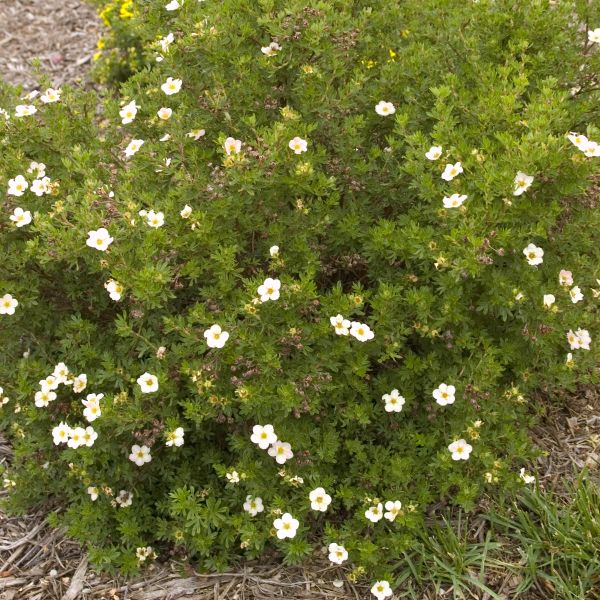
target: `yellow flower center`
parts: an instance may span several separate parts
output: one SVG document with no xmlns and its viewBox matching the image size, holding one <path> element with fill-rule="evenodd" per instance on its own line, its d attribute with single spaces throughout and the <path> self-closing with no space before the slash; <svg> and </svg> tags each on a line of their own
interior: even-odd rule
<svg viewBox="0 0 600 600">
<path fill-rule="evenodd" d="M 357 334 L 362 336 L 363 334 L 364 336 L 364 330 L 363 328 L 359 328 L 357 331 Z"/>
<path fill-rule="evenodd" d="M 149 378 L 149 379 L 146 380 L 146 385 L 149 386 L 153 385 L 153 380 Z"/>
<path fill-rule="evenodd" d="M 530 252 L 528 255 L 529 258 L 532 259 L 536 257 L 536 254 L 534 252 Z"/>
</svg>

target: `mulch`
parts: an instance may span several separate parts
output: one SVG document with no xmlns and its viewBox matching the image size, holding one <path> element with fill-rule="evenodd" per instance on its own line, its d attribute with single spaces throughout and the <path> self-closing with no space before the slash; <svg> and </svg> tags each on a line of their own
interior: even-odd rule
<svg viewBox="0 0 600 600">
<path fill-rule="evenodd" d="M 4 81 L 16 85 L 21 85 L 28 91 L 38 88 L 38 76 L 31 63 L 32 59 L 40 59 L 40 71 L 49 75 L 55 88 L 67 83 L 74 83 L 86 77 L 102 26 L 93 8 L 78 0 L 0 0 L 0 76 Z"/>
</svg>

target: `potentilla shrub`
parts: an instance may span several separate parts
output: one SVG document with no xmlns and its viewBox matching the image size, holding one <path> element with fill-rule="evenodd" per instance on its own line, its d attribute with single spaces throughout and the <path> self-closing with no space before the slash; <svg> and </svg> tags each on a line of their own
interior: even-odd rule
<svg viewBox="0 0 600 600">
<path fill-rule="evenodd" d="M 350 578 L 368 577 L 378 599 L 391 595 L 398 558 L 425 526 L 425 516 L 448 504 L 472 508 L 484 489 L 495 494 L 533 481 L 523 462 L 533 454 L 527 428 L 538 409 L 530 400 L 532 390 L 571 388 L 578 382 L 597 382 L 598 214 L 593 197 L 583 195 L 599 163 L 598 94 L 600 8 L 571 2 L 374 2 L 244 1 L 164 3 L 139 2 L 129 25 L 147 45 L 148 64 L 111 98 L 43 85 L 39 96 L 22 98 L 12 89 L 2 90 L 1 185 L 5 191 L 1 225 L 0 310 L 2 423 L 16 447 L 14 461 L 4 476 L 14 510 L 55 498 L 65 509 L 51 519 L 87 544 L 95 564 L 128 572 L 168 552 L 187 553 L 205 569 L 221 569 L 237 557 L 259 557 L 274 547 L 291 563 L 317 552 L 351 569 Z"/>
</svg>

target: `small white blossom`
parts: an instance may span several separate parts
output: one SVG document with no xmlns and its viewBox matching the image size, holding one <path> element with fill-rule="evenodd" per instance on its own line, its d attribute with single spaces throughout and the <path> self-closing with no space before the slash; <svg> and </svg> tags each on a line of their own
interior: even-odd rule
<svg viewBox="0 0 600 600">
<path fill-rule="evenodd" d="M 179 447 L 184 444 L 184 430 L 182 427 L 178 427 L 173 431 L 168 433 L 167 436 L 166 446 L 173 447 L 171 446 Z"/>
<path fill-rule="evenodd" d="M 590 43 L 599 43 L 600 45 L 600 28 L 595 28 L 597 29 L 589 30 L 588 33 L 588 39 Z"/>
<path fill-rule="evenodd" d="M 167 95 L 172 95 L 177 94 L 181 90 L 182 84 L 182 79 L 175 79 L 171 77 L 168 77 L 165 83 L 161 85 L 161 90 Z"/>
<path fill-rule="evenodd" d="M 382 399 L 385 403 L 385 412 L 401 412 L 402 408 L 405 403 L 405 398 L 399 394 L 398 389 L 394 389 L 388 394 L 383 394 Z"/>
<path fill-rule="evenodd" d="M 112 300 L 117 302 L 121 300 L 122 295 L 124 291 L 123 285 L 117 281 L 113 279 L 109 279 L 104 285 L 105 288 L 109 294 L 109 296 Z"/>
<path fill-rule="evenodd" d="M 198 140 L 206 134 L 204 133 L 206 133 L 204 129 L 192 129 L 191 131 L 187 133 L 187 137 L 191 138 L 197 141 Z M 241 141 L 240 144 L 241 146 Z"/>
<path fill-rule="evenodd" d="M 289 513 L 284 513 L 281 518 L 274 519 L 273 525 L 277 531 L 277 535 L 278 539 L 292 538 L 295 537 L 297 530 L 299 526 L 299 522 Z"/>
<path fill-rule="evenodd" d="M 386 501 L 385 506 L 386 511 L 384 514 L 384 518 L 392 522 L 396 519 L 401 510 L 402 505 L 401 501 L 397 500 L 395 501 Z"/>
<path fill-rule="evenodd" d="M 110 236 L 108 231 L 104 228 L 99 228 L 98 230 L 88 231 L 88 238 L 86 241 L 86 245 L 92 248 L 94 248 L 100 251 L 106 251 L 109 245 L 113 242 L 113 238 Z"/>
<path fill-rule="evenodd" d="M 369 507 L 364 513 L 366 518 L 370 521 L 374 523 L 380 521 L 383 517 L 383 507 L 382 503 L 377 503 L 379 504 Z"/>
<path fill-rule="evenodd" d="M 173 112 L 171 108 L 163 107 L 157 112 L 157 116 L 162 120 L 169 120 L 171 117 Z"/>
<path fill-rule="evenodd" d="M 577 303 L 583 299 L 583 294 L 578 286 L 574 286 L 569 292 L 569 294 L 571 298 L 572 303 Z"/>
<path fill-rule="evenodd" d="M 41 179 L 36 179 L 31 183 L 30 191 L 39 197 L 52 192 L 52 183 L 49 177 L 44 177 Z"/>
<path fill-rule="evenodd" d="M 371 593 L 379 600 L 384 600 L 392 595 L 392 591 L 388 582 L 384 580 L 375 582 L 371 589 Z"/>
<path fill-rule="evenodd" d="M 125 508 L 131 506 L 133 499 L 133 494 L 130 492 L 125 490 L 121 490 L 115 500 L 118 505 L 122 508 Z"/>
<path fill-rule="evenodd" d="M 433 396 L 437 404 L 443 406 L 455 403 L 455 386 L 442 383 L 437 389 L 433 391 Z"/>
<path fill-rule="evenodd" d="M 54 391 L 46 390 L 42 390 L 35 393 L 35 406 L 39 408 L 44 408 L 48 406 L 50 402 L 56 399 L 57 395 Z"/>
<path fill-rule="evenodd" d="M 67 443 L 68 447 L 75 449 L 79 448 L 79 447 L 85 443 L 84 438 L 86 431 L 81 427 L 76 427 L 71 429 L 69 438 Z"/>
<path fill-rule="evenodd" d="M 150 450 L 147 446 L 143 445 L 141 447 L 138 445 L 133 445 L 129 456 L 129 460 L 133 462 L 138 466 L 142 466 L 152 460 Z"/>
<path fill-rule="evenodd" d="M 241 147 L 242 143 L 241 140 L 234 139 L 233 137 L 228 137 L 224 143 L 224 147 L 225 151 L 228 156 L 232 154 L 239 154 L 241 151 Z"/>
<path fill-rule="evenodd" d="M 458 162 L 454 164 L 446 164 L 444 171 L 441 176 L 443 180 L 449 181 L 453 180 L 457 176 L 463 172 L 463 170 L 461 162 Z"/>
<path fill-rule="evenodd" d="M 87 488 L 87 492 L 90 496 L 91 501 L 96 501 L 99 496 L 99 488 L 98 488 L 94 486 L 90 486 Z"/>
<path fill-rule="evenodd" d="M 288 144 L 289 148 L 293 150 L 295 154 L 300 154 L 307 151 L 307 141 L 297 136 L 290 140 Z"/>
<path fill-rule="evenodd" d="M 383 116 L 393 115 L 395 113 L 395 109 L 394 105 L 390 102 L 385 101 L 381 100 L 375 107 L 375 110 L 378 115 Z"/>
<path fill-rule="evenodd" d="M 275 257 L 278 256 L 279 252 L 279 246 L 275 245 L 270 247 L 269 252 L 271 257 Z"/>
<path fill-rule="evenodd" d="M 86 427 L 82 436 L 83 440 L 82 445 L 85 445 L 87 447 L 92 447 L 95 441 L 98 437 L 98 435 L 95 431 L 92 426 Z"/>
<path fill-rule="evenodd" d="M 562 286 L 567 287 L 572 286 L 574 282 L 573 280 L 572 271 L 562 270 L 559 273 L 559 284 Z"/>
<path fill-rule="evenodd" d="M 43 163 L 39 163 L 35 161 L 32 161 L 27 171 L 28 174 L 33 174 L 35 171 L 35 176 L 38 178 L 43 178 L 46 174 L 45 170 L 47 166 Z"/>
<path fill-rule="evenodd" d="M 270 300 L 276 301 L 280 296 L 280 291 L 281 283 L 279 279 L 267 278 L 262 285 L 258 287 L 257 292 L 260 298 L 261 303 Z"/>
<path fill-rule="evenodd" d="M 186 204 L 182 210 L 180 212 L 180 216 L 185 219 L 189 218 L 192 212 L 192 207 Z"/>
<path fill-rule="evenodd" d="M 206 339 L 207 346 L 210 348 L 223 348 L 225 344 L 229 338 L 229 333 L 225 331 L 222 331 L 221 327 L 217 324 L 215 324 L 205 331 L 204 332 L 204 336 Z"/>
<path fill-rule="evenodd" d="M 233 470 L 234 471 L 228 472 L 226 473 L 226 477 L 229 482 L 235 484 L 239 483 L 240 479 L 239 475 L 237 471 Z"/>
<path fill-rule="evenodd" d="M 137 114 L 139 108 L 134 99 L 127 104 L 123 106 L 119 112 L 119 114 L 122 120 L 122 124 L 128 124 L 132 122 L 135 118 Z"/>
<path fill-rule="evenodd" d="M 368 325 L 358 322 L 352 322 L 351 325 L 350 331 L 349 333 L 358 340 L 362 342 L 368 341 L 374 339 L 374 334 L 371 330 Z"/>
<path fill-rule="evenodd" d="M 272 425 L 268 424 L 266 425 L 253 425 L 253 432 L 250 439 L 262 449 L 266 449 L 277 442 L 277 436 Z"/>
<path fill-rule="evenodd" d="M 37 111 L 36 107 L 32 105 L 17 105 L 15 108 L 15 117 L 21 118 L 26 116 L 30 116 L 36 113 Z"/>
<path fill-rule="evenodd" d="M 278 464 L 284 464 L 287 460 L 291 459 L 294 455 L 291 449 L 291 445 L 287 442 L 275 441 L 268 450 L 268 454 L 275 459 Z"/>
<path fill-rule="evenodd" d="M 10 215 L 10 220 L 14 223 L 16 227 L 22 227 L 27 225 L 32 222 L 32 217 L 30 211 L 24 211 L 21 207 L 16 207 L 14 210 L 12 215 Z"/>
<path fill-rule="evenodd" d="M 259 497 L 254 497 L 251 495 L 247 495 L 246 500 L 243 505 L 243 509 L 247 512 L 253 517 L 259 513 L 264 511 L 263 500 Z"/>
<path fill-rule="evenodd" d="M 432 161 L 438 160 L 441 157 L 442 153 L 442 147 L 440 146 L 432 146 L 425 154 L 426 158 Z"/>
<path fill-rule="evenodd" d="M 14 178 L 9 180 L 8 185 L 8 190 L 6 194 L 16 196 L 22 196 L 28 187 L 28 183 L 22 175 L 18 175 Z"/>
<path fill-rule="evenodd" d="M 532 266 L 536 266 L 543 263 L 544 250 L 542 248 L 538 247 L 531 243 L 527 247 L 523 249 L 523 254 L 526 256 L 528 264 Z"/>
<path fill-rule="evenodd" d="M 73 383 L 73 393 L 80 393 L 86 388 L 87 384 L 87 374 L 81 374 L 74 378 Z"/>
<path fill-rule="evenodd" d="M 87 395 L 85 400 L 81 401 L 85 408 L 83 412 L 83 416 L 88 422 L 92 422 L 96 419 L 101 416 L 100 401 L 104 396 L 104 394 L 92 394 Z"/>
<path fill-rule="evenodd" d="M 520 471 L 519 476 L 524 482 L 526 484 L 534 483 L 535 481 L 535 476 L 529 475 L 525 473 L 525 469 L 521 467 Z"/>
<path fill-rule="evenodd" d="M 342 335 L 347 336 L 350 332 L 351 322 L 340 314 L 334 317 L 330 317 L 330 323 L 334 328 L 336 335 Z"/>
<path fill-rule="evenodd" d="M 171 0 L 166 6 L 165 4 L 165 9 L 168 11 L 174 11 L 179 9 L 182 5 L 184 1 L 185 0 L 179 0 L 181 1 L 175 0 Z"/>
<path fill-rule="evenodd" d="M 141 393 L 152 393 L 157 391 L 159 387 L 158 378 L 154 375 L 147 372 L 138 377 L 137 382 L 141 389 Z"/>
<path fill-rule="evenodd" d="M 150 227 L 157 229 L 164 225 L 165 220 L 164 219 L 164 214 L 161 212 L 156 212 L 153 210 L 151 210 L 146 213 L 146 224 Z"/>
<path fill-rule="evenodd" d="M 518 197 L 528 190 L 535 178 L 519 171 L 515 177 L 514 182 L 515 190 L 514 188 L 513 195 Z"/>
<path fill-rule="evenodd" d="M 335 564 L 341 564 L 345 562 L 348 558 L 348 553 L 344 547 L 336 543 L 331 543 L 328 547 L 328 551 L 329 553 L 328 557 L 331 562 Z"/>
<path fill-rule="evenodd" d="M 549 308 L 555 303 L 555 296 L 552 294 L 544 294 L 543 297 L 543 303 L 544 307 Z"/>
<path fill-rule="evenodd" d="M 138 139 L 133 139 L 128 145 L 124 151 L 124 152 L 127 157 L 131 157 L 136 154 L 144 143 L 144 140 Z"/>
<path fill-rule="evenodd" d="M 311 503 L 311 509 L 317 511 L 322 512 L 326 512 L 328 507 L 332 500 L 330 495 L 327 494 L 324 488 L 319 487 L 309 492 L 309 499 Z"/>
<path fill-rule="evenodd" d="M 0 298 L 0 315 L 13 315 L 15 312 L 15 310 L 19 303 L 12 295 L 7 293 Z"/>
<path fill-rule="evenodd" d="M 48 88 L 43 95 L 40 96 L 40 99 L 44 104 L 53 103 L 60 101 L 60 97 L 61 91 L 60 89 L 57 90 L 52 88 Z"/>
<path fill-rule="evenodd" d="M 472 446 L 463 439 L 458 440 L 453 442 L 448 446 L 448 450 L 452 453 L 452 460 L 458 461 L 459 460 L 468 460 L 469 456 L 472 451 Z"/>
<path fill-rule="evenodd" d="M 450 196 L 443 198 L 443 206 L 446 208 L 456 208 L 461 206 L 467 198 L 467 195 L 460 195 L 455 193 Z"/>
<path fill-rule="evenodd" d="M 594 141 L 590 140 L 582 149 L 586 157 L 600 157 L 600 144 Z"/>
<path fill-rule="evenodd" d="M 566 136 L 577 148 L 583 151 L 588 143 L 588 138 L 584 135 L 573 132 Z"/>
<path fill-rule="evenodd" d="M 273 56 L 278 53 L 277 52 L 281 50 L 281 46 L 276 42 L 271 42 L 268 46 L 262 47 L 261 48 L 261 52 L 265 55 L 271 57 L 269 56 Z"/>
</svg>

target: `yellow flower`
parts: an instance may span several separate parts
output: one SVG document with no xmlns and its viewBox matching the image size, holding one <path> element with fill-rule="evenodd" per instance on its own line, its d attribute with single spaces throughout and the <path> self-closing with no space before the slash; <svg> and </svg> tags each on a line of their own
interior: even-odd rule
<svg viewBox="0 0 600 600">
<path fill-rule="evenodd" d="M 121 6 L 119 15 L 121 19 L 125 19 L 130 18 L 134 16 L 133 9 L 133 0 L 125 0 Z"/>
</svg>

